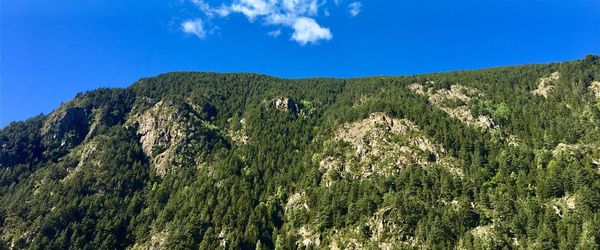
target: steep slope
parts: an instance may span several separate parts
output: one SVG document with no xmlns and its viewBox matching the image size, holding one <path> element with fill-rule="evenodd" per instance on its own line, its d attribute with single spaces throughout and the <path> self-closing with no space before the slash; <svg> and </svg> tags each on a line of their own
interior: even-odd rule
<svg viewBox="0 0 600 250">
<path fill-rule="evenodd" d="M 145 78 L 124 89 L 100 89 L 80 94 L 49 114 L 13 123 L 0 131 L 0 248 L 67 249 L 274 249 L 319 248 L 343 249 L 452 248 L 597 249 L 600 239 L 600 57 L 590 56 L 571 62 L 399 77 L 377 77 L 354 79 L 282 79 L 262 75 L 179 72 Z"/>
</svg>

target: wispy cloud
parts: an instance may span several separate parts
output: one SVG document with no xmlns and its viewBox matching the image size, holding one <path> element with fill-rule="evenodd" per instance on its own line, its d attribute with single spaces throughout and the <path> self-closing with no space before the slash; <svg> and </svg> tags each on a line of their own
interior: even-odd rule
<svg viewBox="0 0 600 250">
<path fill-rule="evenodd" d="M 362 10 L 362 6 L 361 2 L 353 2 L 348 5 L 350 15 L 353 17 L 357 16 L 361 11 Z"/>
<path fill-rule="evenodd" d="M 322 7 L 327 5 L 327 0 L 233 0 L 223 3 L 218 7 L 213 7 L 203 0 L 190 0 L 203 14 L 208 19 L 213 19 L 226 17 L 235 14 L 240 14 L 246 17 L 250 23 L 256 23 L 269 27 L 282 27 L 267 33 L 274 38 L 280 36 L 283 32 L 281 28 L 287 28 L 292 30 L 290 40 L 294 41 L 303 46 L 309 44 L 315 44 L 322 40 L 327 41 L 332 39 L 333 35 L 330 28 L 322 26 L 317 20 L 321 15 L 325 16 L 329 16 L 329 9 Z M 185 32 L 193 34 L 201 38 L 207 36 L 201 19 L 194 19 L 194 25 L 188 21 L 182 22 L 182 27 Z M 354 2 L 349 5 L 351 15 L 356 16 L 361 10 L 361 6 L 360 2 Z M 341 0 L 334 0 L 333 3 L 336 7 L 340 4 Z M 200 30 L 192 28 L 196 26 L 200 26 Z M 197 33 L 193 30 L 202 31 Z M 188 26 L 187 30 L 184 26 Z"/>
<path fill-rule="evenodd" d="M 275 30 L 268 32 L 268 35 L 275 38 L 279 36 L 280 34 L 281 36 L 281 29 L 276 29 L 278 30 Z"/>
<path fill-rule="evenodd" d="M 204 29 L 204 25 L 201 19 L 196 19 L 192 20 L 189 20 L 182 22 L 181 27 L 182 31 L 186 33 L 194 35 L 200 39 L 204 39 L 206 36 L 206 30 Z"/>
</svg>

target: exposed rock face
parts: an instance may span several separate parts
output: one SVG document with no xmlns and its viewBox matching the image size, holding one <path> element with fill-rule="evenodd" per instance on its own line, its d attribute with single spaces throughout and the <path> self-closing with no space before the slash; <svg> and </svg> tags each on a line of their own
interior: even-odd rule
<svg viewBox="0 0 600 250">
<path fill-rule="evenodd" d="M 519 138 L 514 135 L 509 135 L 509 137 L 507 139 L 508 144 L 511 146 L 518 147 L 520 145 L 520 141 Z"/>
<path fill-rule="evenodd" d="M 406 225 L 402 224 L 403 218 L 399 217 L 393 207 L 386 207 L 380 209 L 371 215 L 365 223 L 359 223 L 355 228 L 348 228 L 340 230 L 333 230 L 327 237 L 331 243 L 330 248 L 335 249 L 394 249 L 413 248 L 418 245 L 418 240 L 413 237 L 406 234 Z"/>
<path fill-rule="evenodd" d="M 249 136 L 247 134 L 247 123 L 245 118 L 243 118 L 238 122 L 240 122 L 241 128 L 238 130 L 230 130 L 228 134 L 232 141 L 237 143 L 240 145 L 245 145 L 248 141 Z"/>
<path fill-rule="evenodd" d="M 494 246 L 494 243 L 497 237 L 495 229 L 495 225 L 493 223 L 487 225 L 479 226 L 475 228 L 470 231 L 472 235 L 477 241 L 481 245 L 486 247 L 490 247 Z"/>
<path fill-rule="evenodd" d="M 142 149 L 149 158 L 156 173 L 161 177 L 165 175 L 171 168 L 185 166 L 199 166 L 204 160 L 203 154 L 211 151 L 213 146 L 218 143 L 222 143 L 227 146 L 229 145 L 223 136 L 219 128 L 203 119 L 204 114 L 201 108 L 185 102 L 183 103 L 163 102 L 161 101 L 141 113 L 130 114 L 127 124 L 132 125 L 137 123 L 137 131 Z"/>
<path fill-rule="evenodd" d="M 218 238 L 220 243 L 219 245 L 225 249 L 229 249 L 227 248 L 228 246 L 230 241 L 229 239 L 231 238 L 230 233 L 230 228 L 226 227 L 224 227 L 220 232 L 218 236 Z"/>
<path fill-rule="evenodd" d="M 600 158 L 598 159 L 592 159 L 592 165 L 593 163 L 596 167 L 596 171 L 599 175 L 600 173 Z"/>
<path fill-rule="evenodd" d="M 589 88 L 590 92 L 592 92 L 597 99 L 600 99 L 600 81 L 593 81 L 588 88 Z"/>
<path fill-rule="evenodd" d="M 405 231 L 404 225 L 402 225 L 402 219 L 397 217 L 397 215 L 392 207 L 387 207 L 378 210 L 365 222 L 360 223 L 355 227 L 347 228 L 340 230 L 334 229 L 323 235 L 319 231 L 318 226 L 319 222 L 310 223 L 298 225 L 291 232 L 298 237 L 296 245 L 305 248 L 313 248 L 348 249 L 396 249 L 400 246 L 416 246 L 416 239 L 404 235 Z M 302 192 L 290 196 L 285 208 L 285 213 L 289 221 L 291 214 L 310 210 L 306 202 L 306 193 Z M 324 239 L 331 243 L 327 246 L 322 244 Z M 365 238 L 365 234 L 369 235 Z"/>
<path fill-rule="evenodd" d="M 418 94 L 427 96 L 430 103 L 445 112 L 450 116 L 470 125 L 476 126 L 485 129 L 492 129 L 498 127 L 490 117 L 481 115 L 476 117 L 474 116 L 468 106 L 472 97 L 476 96 L 480 97 L 481 95 L 478 90 L 460 85 L 452 85 L 449 90 L 445 89 L 440 89 L 428 88 L 418 83 L 414 83 L 408 86 L 408 89 Z M 428 81 L 428 85 L 434 84 L 435 82 Z"/>
<path fill-rule="evenodd" d="M 591 144 L 581 144 L 583 143 L 571 144 L 559 143 L 552 151 L 553 156 L 555 157 L 561 154 L 566 153 L 570 155 L 574 155 L 579 153 L 583 153 L 593 151 L 594 149 L 598 149 L 599 148 Z"/>
<path fill-rule="evenodd" d="M 538 83 L 538 88 L 532 91 L 533 94 L 542 96 L 546 98 L 549 96 L 550 92 L 554 89 L 554 85 L 556 81 L 560 79 L 560 73 L 558 72 L 553 72 L 550 76 L 546 77 L 543 77 L 538 80 L 539 84 Z"/>
<path fill-rule="evenodd" d="M 138 117 L 137 116 L 138 132 L 144 153 L 151 158 L 156 172 L 160 177 L 166 174 L 170 160 L 174 154 L 174 146 L 183 139 L 184 136 L 182 124 L 177 121 L 178 110 L 174 107 L 163 102 L 159 102 Z"/>
<path fill-rule="evenodd" d="M 357 239 L 359 237 L 342 237 L 334 233 L 332 246 L 329 248 L 333 250 L 348 249 L 366 249 L 365 244 Z M 352 233 L 358 234 L 358 230 L 354 230 L 356 231 Z"/>
<path fill-rule="evenodd" d="M 563 217 L 565 213 L 572 211 L 576 208 L 576 198 L 573 194 L 569 193 L 568 193 L 563 196 L 563 197 L 554 199 L 547 205 L 550 206 L 555 212 L 555 213 L 561 217 Z"/>
<path fill-rule="evenodd" d="M 177 114 L 177 110 L 164 104 L 160 101 L 150 110 L 141 115 L 137 120 L 139 125 L 138 130 L 138 134 L 142 137 L 140 139 L 144 152 L 148 155 L 152 155 L 152 151 L 155 146 L 169 144 L 179 139 L 183 136 L 179 127 L 175 120 L 175 115 Z"/>
<path fill-rule="evenodd" d="M 431 164 L 441 164 L 454 174 L 462 175 L 461 170 L 455 167 L 455 160 L 446 155 L 446 151 L 439 145 L 434 143 L 422 135 L 418 127 L 410 121 L 403 119 L 393 119 L 382 113 L 373 113 L 367 119 L 344 125 L 336 131 L 332 141 L 326 142 L 326 146 L 338 143 L 346 144 L 349 150 L 342 150 L 333 155 L 328 155 L 320 161 L 320 170 L 323 174 L 323 179 L 326 186 L 330 185 L 339 175 L 343 178 L 350 178 L 365 179 L 372 175 L 391 175 L 410 165 L 427 166 Z"/>
<path fill-rule="evenodd" d="M 59 148 L 59 151 L 74 147 L 75 146 L 82 142 L 89 130 L 88 124 L 89 120 L 88 114 L 84 108 L 78 107 L 72 107 L 70 108 L 60 109 L 51 114 L 46 121 L 43 128 L 42 127 L 43 142 L 46 148 L 53 151 Z"/>
<path fill-rule="evenodd" d="M 422 85 L 418 83 L 413 83 L 408 86 L 408 89 L 417 94 L 422 95 L 426 95 L 427 89 Z"/>
<path fill-rule="evenodd" d="M 92 166 L 97 167 L 101 165 L 101 160 L 96 157 L 98 153 L 98 146 L 97 141 L 90 141 L 92 142 L 87 142 L 80 144 L 74 153 L 79 156 L 79 161 L 76 167 L 67 169 L 68 175 L 61 181 L 66 181 L 74 177 L 86 164 Z"/>
<path fill-rule="evenodd" d="M 396 222 L 400 219 L 393 216 L 393 209 L 390 207 L 380 209 L 380 210 L 373 214 L 373 215 L 369 220 L 366 225 L 371 235 L 370 242 L 377 242 L 379 247 L 383 249 L 392 249 L 400 243 L 404 243 L 413 241 L 415 239 L 403 239 L 402 234 L 405 230 L 401 224 Z"/>
<path fill-rule="evenodd" d="M 298 234 L 300 238 L 297 243 L 299 245 L 305 247 L 303 248 L 313 247 L 317 247 L 317 248 L 321 245 L 321 241 L 320 237 L 319 232 L 315 230 L 311 230 L 308 225 L 304 225 L 298 230 Z"/>
<path fill-rule="evenodd" d="M 450 90 L 444 89 L 438 89 L 435 93 L 431 89 L 427 90 L 434 93 L 429 94 L 429 99 L 433 104 L 440 105 L 445 101 L 452 100 L 458 100 L 464 102 L 462 103 L 467 103 L 471 100 L 471 96 L 480 96 L 478 90 L 460 85 L 451 85 Z"/>
<path fill-rule="evenodd" d="M 307 203 L 307 194 L 304 192 L 300 192 L 289 196 L 284 209 L 284 213 L 287 219 L 292 227 L 291 233 L 297 236 L 299 238 L 296 242 L 296 246 L 301 246 L 305 248 L 314 247 L 319 247 L 321 244 L 321 240 L 319 231 L 315 229 L 313 224 L 299 224 L 295 221 L 296 215 L 300 215 L 300 217 L 304 217 L 310 209 Z"/>
<path fill-rule="evenodd" d="M 502 140 L 515 147 L 519 145 L 519 139 L 517 136 L 508 134 L 502 130 L 502 126 L 489 116 L 485 115 L 475 115 L 470 106 L 477 98 L 481 99 L 485 96 L 476 89 L 460 85 L 451 85 L 449 89 L 442 88 L 437 90 L 434 86 L 436 83 L 432 81 L 427 81 L 424 85 L 417 83 L 410 84 L 407 88 L 414 93 L 421 95 L 426 96 L 431 104 L 437 108 L 443 111 L 451 117 L 455 118 L 468 125 L 481 128 L 486 131 L 495 133 Z"/>
<path fill-rule="evenodd" d="M 298 114 L 302 108 L 302 104 L 299 103 L 292 99 L 288 97 L 280 97 L 282 98 L 277 98 L 272 101 L 272 104 L 274 108 L 280 111 L 285 112 L 291 112 L 295 114 Z"/>
<path fill-rule="evenodd" d="M 164 230 L 160 232 L 153 232 L 149 240 L 145 242 L 136 242 L 132 247 L 133 250 L 156 250 L 165 249 L 166 247 L 166 241 L 170 233 L 169 231 L 165 230 Z"/>
<path fill-rule="evenodd" d="M 300 193 L 296 193 L 289 197 L 285 207 L 283 211 L 287 213 L 296 210 L 310 210 L 307 204 L 307 199 L 306 194 L 307 193 L 304 192 Z"/>
<path fill-rule="evenodd" d="M 287 111 L 289 107 L 290 101 L 289 103 L 289 98 L 278 98 L 273 101 L 275 108 L 281 111 Z"/>
<path fill-rule="evenodd" d="M 429 92 L 429 101 L 434 105 L 440 108 L 450 116 L 458 119 L 468 124 L 487 129 L 494 128 L 495 125 L 491 118 L 486 116 L 473 117 L 471 110 L 467 106 L 471 100 L 471 96 L 481 96 L 477 90 L 459 85 L 452 85 L 450 90 L 440 89 L 433 93 Z M 459 103 L 457 106 L 447 105 L 452 102 Z"/>
<path fill-rule="evenodd" d="M 28 245 L 32 242 L 34 238 L 38 233 L 39 228 L 32 228 L 28 226 L 27 222 L 15 215 L 9 213 L 6 217 L 3 218 L 3 223 L 6 225 L 10 225 L 13 227 L 4 227 L 0 228 L 0 237 L 5 245 L 2 247 L 8 247 L 5 249 L 26 249 Z"/>
<path fill-rule="evenodd" d="M 51 114 L 42 129 L 42 134 L 47 134 L 59 136 L 64 135 L 68 131 L 77 128 L 77 125 L 83 124 L 87 125 L 88 118 L 85 109 L 80 107 L 73 107 L 59 110 Z"/>
</svg>

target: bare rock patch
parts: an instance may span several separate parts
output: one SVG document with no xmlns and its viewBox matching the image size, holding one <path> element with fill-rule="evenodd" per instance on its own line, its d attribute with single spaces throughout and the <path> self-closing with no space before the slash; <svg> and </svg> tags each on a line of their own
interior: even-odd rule
<svg viewBox="0 0 600 250">
<path fill-rule="evenodd" d="M 553 72 L 550 76 L 546 77 L 543 77 L 538 80 L 538 85 L 537 89 L 536 89 L 531 92 L 535 95 L 544 96 L 542 97 L 546 98 L 549 96 L 551 91 L 555 88 L 555 85 L 556 81 L 560 79 L 560 73 L 558 72 Z"/>
<path fill-rule="evenodd" d="M 413 165 L 426 167 L 432 164 L 439 164 L 458 176 L 462 176 L 461 170 L 456 167 L 456 160 L 446 154 L 446 150 L 423 135 L 417 126 L 409 120 L 403 119 L 393 119 L 383 113 L 372 113 L 368 118 L 341 126 L 336 132 L 332 140 L 325 143 L 325 147 L 332 147 L 336 144 L 344 146 L 345 150 L 333 150 L 337 153 L 327 154 L 321 159 L 319 163 L 325 185 L 327 186 L 338 177 L 354 179 L 365 179 L 373 175 L 381 175 L 386 176 L 394 174 L 406 167 Z"/>
<path fill-rule="evenodd" d="M 432 87 L 426 87 L 418 83 L 414 83 L 408 86 L 408 89 L 417 94 L 427 96 L 430 103 L 434 106 L 440 109 L 446 113 L 451 117 L 455 118 L 467 124 L 485 129 L 492 129 L 498 127 L 490 117 L 481 115 L 476 117 L 469 108 L 468 105 L 473 97 L 480 97 L 483 95 L 476 89 L 460 85 L 451 85 L 449 89 L 435 89 Z M 430 85 L 435 84 L 435 82 L 429 81 L 425 84 Z"/>
<path fill-rule="evenodd" d="M 594 96 L 598 99 L 600 99 L 600 81 L 593 81 L 588 88 L 589 88 L 589 91 L 594 94 Z"/>
</svg>

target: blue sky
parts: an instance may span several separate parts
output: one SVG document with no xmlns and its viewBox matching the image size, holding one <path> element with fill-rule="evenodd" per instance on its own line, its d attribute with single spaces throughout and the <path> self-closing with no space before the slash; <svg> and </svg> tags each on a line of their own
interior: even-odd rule
<svg viewBox="0 0 600 250">
<path fill-rule="evenodd" d="M 290 78 L 317 76 L 346 77 L 381 75 L 399 75 L 580 59 L 586 54 L 600 54 L 600 1 L 594 0 L 476 0 L 435 1 L 421 0 L 359 1 L 337 0 L 227 0 L 223 1 L 177 0 L 133 0 L 123 1 L 101 0 L 74 1 L 56 0 L 1 1 L 0 70 L 0 128 L 14 120 L 22 120 L 40 113 L 47 113 L 73 97 L 76 93 L 101 87 L 126 87 L 139 78 L 174 71 L 254 72 Z"/>
</svg>

